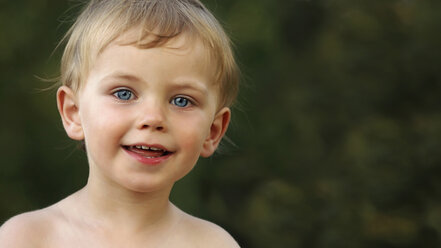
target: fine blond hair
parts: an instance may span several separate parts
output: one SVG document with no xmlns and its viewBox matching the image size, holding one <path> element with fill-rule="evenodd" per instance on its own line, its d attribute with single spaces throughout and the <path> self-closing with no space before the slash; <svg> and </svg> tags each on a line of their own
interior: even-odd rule
<svg viewBox="0 0 441 248">
<path fill-rule="evenodd" d="M 217 20 L 199 0 L 91 0 L 85 6 L 75 22 L 64 37 L 67 43 L 62 57 L 60 83 L 78 91 L 83 85 L 94 60 L 105 47 L 123 33 L 133 28 L 140 28 L 139 40 L 134 42 L 137 47 L 148 48 L 161 46 L 174 37 L 182 33 L 188 33 L 193 37 L 201 39 L 208 49 L 211 59 L 216 67 L 216 72 L 213 79 L 220 91 L 219 106 L 231 106 L 235 99 L 238 91 L 238 68 L 232 50 L 230 40 Z M 145 42 L 147 36 L 155 38 Z"/>
</svg>

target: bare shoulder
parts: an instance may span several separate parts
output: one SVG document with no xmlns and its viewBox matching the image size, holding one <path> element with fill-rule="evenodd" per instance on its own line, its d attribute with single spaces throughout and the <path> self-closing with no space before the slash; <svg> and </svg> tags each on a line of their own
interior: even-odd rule
<svg viewBox="0 0 441 248">
<path fill-rule="evenodd" d="M 0 228 L 0 247 L 22 248 L 23 247 L 44 247 L 45 243 L 45 238 L 51 229 L 54 222 L 54 217 L 52 209 L 43 209 L 40 210 L 24 213 L 13 217 L 4 223 Z"/>
<path fill-rule="evenodd" d="M 192 237 L 194 244 L 197 244 L 197 247 L 224 248 L 233 248 L 240 247 L 233 237 L 224 229 L 216 224 L 184 213 L 182 225 L 186 233 L 187 237 Z"/>
</svg>

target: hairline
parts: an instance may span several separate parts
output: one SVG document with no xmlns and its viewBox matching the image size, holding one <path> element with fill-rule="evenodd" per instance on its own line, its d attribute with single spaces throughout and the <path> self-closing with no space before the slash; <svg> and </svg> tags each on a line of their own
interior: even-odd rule
<svg viewBox="0 0 441 248">
<path fill-rule="evenodd" d="M 227 106 L 231 105 L 231 100 L 235 98 L 230 92 L 237 94 L 237 90 L 230 91 L 229 86 L 237 87 L 237 80 L 236 74 L 238 69 L 235 63 L 228 37 L 208 10 L 200 7 L 203 11 L 193 16 L 191 11 L 187 12 L 188 16 L 170 26 L 164 25 L 161 21 L 158 16 L 152 16 L 153 19 L 143 19 L 127 16 L 125 12 L 114 9 L 108 14 L 108 9 L 92 9 L 94 6 L 88 5 L 63 39 L 68 41 L 62 63 L 62 74 L 61 83 L 71 87 L 75 91 L 81 89 L 85 83 L 95 60 L 106 47 L 119 37 L 132 29 L 139 29 L 139 38 L 134 40 L 133 45 L 144 48 L 160 47 L 166 44 L 170 40 L 180 35 L 186 34 L 190 37 L 200 39 L 208 52 L 216 72 L 213 80 L 218 85 L 220 98 L 222 102 L 221 105 Z M 154 35 L 157 39 L 152 42 L 142 43 L 146 37 Z M 160 25 L 158 30 L 149 30 L 159 21 Z M 227 85 L 230 78 L 234 83 Z M 71 49 L 65 58 L 67 48 Z"/>
</svg>

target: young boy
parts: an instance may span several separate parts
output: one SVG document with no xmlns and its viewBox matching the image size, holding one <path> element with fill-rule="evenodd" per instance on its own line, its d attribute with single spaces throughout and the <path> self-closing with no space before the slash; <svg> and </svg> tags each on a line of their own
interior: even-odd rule
<svg viewBox="0 0 441 248">
<path fill-rule="evenodd" d="M 0 247 L 94 247 L 239 247 L 233 238 L 219 226 L 186 214 L 169 202 L 169 195 L 174 183 L 191 171 L 200 156 L 207 157 L 214 153 L 228 126 L 231 113 L 229 108 L 237 93 L 238 84 L 237 71 L 229 40 L 217 21 L 198 0 L 91 0 L 84 9 L 66 36 L 68 41 L 63 55 L 61 69 L 61 84 L 57 93 L 58 108 L 64 128 L 70 138 L 84 142 L 90 168 L 87 185 L 76 193 L 45 209 L 19 215 L 9 220 L 0 228 Z"/>
</svg>

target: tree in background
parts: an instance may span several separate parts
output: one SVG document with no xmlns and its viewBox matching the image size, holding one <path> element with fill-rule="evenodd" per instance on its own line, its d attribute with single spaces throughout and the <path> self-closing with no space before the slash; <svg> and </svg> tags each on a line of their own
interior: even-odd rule
<svg viewBox="0 0 441 248">
<path fill-rule="evenodd" d="M 202 160 L 189 177 L 182 180 L 171 197 L 177 205 L 194 214 L 214 221 L 229 229 L 244 247 L 439 247 L 441 230 L 441 156 L 438 151 L 441 146 L 441 75 L 439 67 L 441 63 L 441 2 L 433 0 L 352 1 L 250 0 L 206 0 L 206 5 L 215 12 L 232 36 L 243 72 L 243 83 L 239 103 L 235 109 L 233 126 L 228 135 L 238 147 L 225 142 L 224 154 L 209 160 Z M 17 213 L 47 206 L 85 184 L 87 165 L 84 155 L 65 135 L 55 107 L 55 95 L 53 91 L 39 92 L 48 85 L 34 76 L 49 78 L 57 76 L 60 51 L 49 57 L 78 9 L 75 2 L 48 0 L 0 2 L 0 30 L 5 30 L 0 41 L 0 105 L 2 117 L 0 124 L 0 152 L 2 157 L 0 179 L 0 217 L 2 221 Z"/>
</svg>

